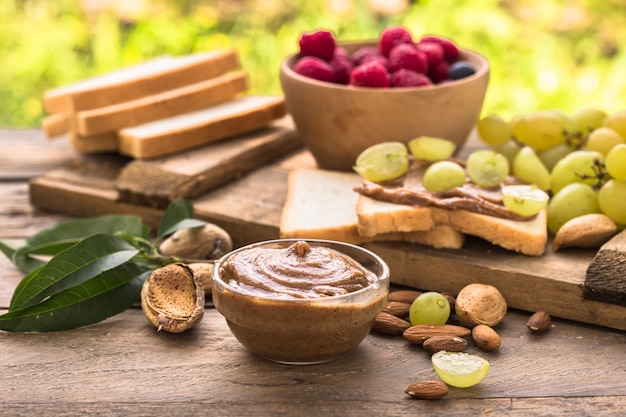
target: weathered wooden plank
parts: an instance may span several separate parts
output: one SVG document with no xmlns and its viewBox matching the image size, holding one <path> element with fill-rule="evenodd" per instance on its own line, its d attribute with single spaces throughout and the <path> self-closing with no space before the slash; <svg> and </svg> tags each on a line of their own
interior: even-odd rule
<svg viewBox="0 0 626 417">
<path fill-rule="evenodd" d="M 65 332 L 37 334 L 0 333 L 0 370 L 4 392 L 10 392 L 11 396 L 0 396 L 0 408 L 17 401 L 34 404 L 84 403 L 102 403 L 113 400 L 120 403 L 191 403 L 207 401 L 227 407 L 233 404 L 268 405 L 311 403 L 328 404 L 359 403 L 386 404 L 389 408 L 388 416 L 419 404 L 409 401 L 403 389 L 416 380 L 436 378 L 427 352 L 398 337 L 389 337 L 372 334 L 354 351 L 335 361 L 313 366 L 293 366 L 276 364 L 251 355 L 234 339 L 221 315 L 215 309 L 207 309 L 203 320 L 196 328 L 181 334 L 158 333 L 138 309 L 132 309 L 99 324 Z M 601 354 L 600 352 L 622 352 L 626 336 L 623 332 L 587 327 L 556 319 L 550 332 L 533 336 L 526 327 L 527 314 L 512 310 L 497 328 L 502 338 L 502 347 L 495 353 L 482 352 L 471 343 L 466 351 L 486 357 L 491 363 L 489 375 L 477 386 L 465 389 L 452 388 L 445 401 L 450 404 L 459 399 L 531 398 L 545 397 L 626 396 L 626 356 Z"/>
</svg>

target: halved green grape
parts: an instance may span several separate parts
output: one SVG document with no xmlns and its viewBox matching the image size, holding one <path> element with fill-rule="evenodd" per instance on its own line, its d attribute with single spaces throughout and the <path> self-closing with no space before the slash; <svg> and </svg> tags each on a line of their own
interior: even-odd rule
<svg viewBox="0 0 626 417">
<path fill-rule="evenodd" d="M 522 216 L 534 216 L 546 207 L 549 201 L 549 195 L 544 191 L 532 185 L 509 185 L 502 188 L 502 192 L 503 204 L 511 211 Z"/>
<path fill-rule="evenodd" d="M 456 149 L 456 145 L 451 141 L 446 139 L 434 137 L 423 136 L 413 139 L 407 143 L 411 153 L 418 159 L 430 162 L 444 160 L 450 158 L 454 153 Z"/>
<path fill-rule="evenodd" d="M 606 157 L 605 163 L 606 169 L 609 175 L 615 179 L 625 181 L 626 179 L 626 144 L 619 144 L 609 151 Z"/>
<path fill-rule="evenodd" d="M 622 225 L 626 225 L 626 182 L 618 180 L 611 179 L 602 186 L 598 194 L 598 201 L 600 209 L 604 214 L 610 218 L 616 223 Z"/>
<path fill-rule="evenodd" d="M 588 185 L 579 182 L 575 182 L 565 186 L 550 199 L 547 208 L 547 224 L 548 228 L 552 233 L 556 234 L 563 224 L 576 217 L 587 214 L 598 213 L 601 211 L 598 199 L 598 195 L 594 189 Z"/>
<path fill-rule="evenodd" d="M 603 110 L 593 107 L 586 107 L 576 110 L 570 117 L 576 122 L 578 129 L 583 136 L 588 134 L 602 125 L 604 120 L 607 115 Z"/>
<path fill-rule="evenodd" d="M 587 141 L 587 149 L 607 155 L 610 150 L 615 146 L 619 144 L 623 144 L 624 140 L 617 132 L 610 128 L 606 127 L 600 127 L 589 133 Z"/>
<path fill-rule="evenodd" d="M 406 145 L 400 142 L 384 142 L 369 147 L 362 151 L 357 158 L 353 169 L 360 175 L 366 179 L 375 182 L 383 182 L 396 179 L 406 174 L 409 167 L 409 162 L 408 151 Z"/>
<path fill-rule="evenodd" d="M 547 169 L 551 171 L 558 161 L 563 158 L 573 150 L 570 147 L 563 143 L 554 146 L 543 150 L 537 153 L 537 155 Z"/>
<path fill-rule="evenodd" d="M 409 313 L 409 318 L 412 325 L 425 324 L 445 324 L 448 320 L 450 316 L 450 305 L 448 300 L 445 296 L 438 292 L 429 291 L 421 294 L 412 302 Z"/>
<path fill-rule="evenodd" d="M 467 160 L 466 165 L 467 172 L 472 182 L 482 187 L 488 188 L 500 185 L 510 173 L 508 159 L 503 155 L 491 150 L 484 149 L 471 152 Z"/>
<path fill-rule="evenodd" d="M 466 183 L 466 175 L 464 169 L 457 163 L 450 161 L 438 161 L 429 166 L 424 173 L 422 179 L 422 183 L 425 189 L 431 192 L 442 192 L 457 187 L 459 187 Z"/>
<path fill-rule="evenodd" d="M 534 184 L 543 190 L 550 190 L 550 173 L 539 158 L 536 153 L 531 147 L 524 146 L 517 154 L 514 160 L 513 167 L 513 174 L 526 183 Z"/>
<path fill-rule="evenodd" d="M 566 127 L 563 120 L 559 115 L 552 111 L 543 111 L 531 113 L 522 117 L 515 123 L 513 134 L 518 141 L 538 151 L 540 151 L 564 142 L 565 138 Z"/>
<path fill-rule="evenodd" d="M 448 385 L 460 388 L 464 388 L 471 387 L 477 384 L 487 376 L 490 365 L 487 360 L 479 356 L 461 352 L 455 352 L 439 351 L 432 355 L 431 360 L 436 373 Z"/>
<path fill-rule="evenodd" d="M 505 120 L 497 114 L 491 114 L 480 119 L 477 123 L 477 132 L 482 141 L 493 147 L 497 147 L 511 140 L 513 133 L 512 126 Z"/>
<path fill-rule="evenodd" d="M 603 122 L 603 126 L 608 127 L 614 130 L 626 141 L 626 110 L 624 110 L 619 112 L 611 114 L 606 117 Z"/>
<path fill-rule="evenodd" d="M 578 182 L 593 186 L 598 186 L 602 182 L 605 173 L 604 162 L 605 159 L 603 155 L 594 151 L 580 150 L 569 153 L 554 166 L 551 172 L 551 190 L 553 194 L 558 193 L 565 186 L 572 183 Z"/>
</svg>

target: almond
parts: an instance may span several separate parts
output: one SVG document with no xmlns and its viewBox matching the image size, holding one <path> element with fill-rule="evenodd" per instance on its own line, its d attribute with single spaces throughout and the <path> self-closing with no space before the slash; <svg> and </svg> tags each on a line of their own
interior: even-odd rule
<svg viewBox="0 0 626 417">
<path fill-rule="evenodd" d="M 468 343 L 466 339 L 460 337 L 454 336 L 434 336 L 425 340 L 422 345 L 425 350 L 432 354 L 442 350 L 453 352 L 461 352 L 467 347 Z"/>
<path fill-rule="evenodd" d="M 411 326 L 409 322 L 393 315 L 385 312 L 381 312 L 375 317 L 374 322 L 372 327 L 372 331 L 383 334 L 394 335 L 402 335 L 405 330 Z"/>
<path fill-rule="evenodd" d="M 451 337 L 455 336 L 460 337 L 470 336 L 471 332 L 468 328 L 462 326 L 446 324 L 442 325 L 415 325 L 408 328 L 403 332 L 403 337 L 410 342 L 421 345 L 429 338 L 436 336 L 446 336 Z"/>
<path fill-rule="evenodd" d="M 397 290 L 389 293 L 387 298 L 388 302 L 391 301 L 395 301 L 410 304 L 422 293 L 416 290 Z"/>
<path fill-rule="evenodd" d="M 501 344 L 500 338 L 498 334 L 494 329 L 489 326 L 482 324 L 475 326 L 472 330 L 472 338 L 476 343 L 478 347 L 486 351 L 493 351 L 499 348 Z"/>
<path fill-rule="evenodd" d="M 551 317 L 547 312 L 543 311 L 538 311 L 531 316 L 527 322 L 527 326 L 532 332 L 539 333 L 547 331 L 551 328 Z"/>
<path fill-rule="evenodd" d="M 405 389 L 405 393 L 415 398 L 422 399 L 435 400 L 440 399 L 446 396 L 450 392 L 446 384 L 440 381 L 432 380 L 426 380 L 414 383 L 410 385 Z"/>
<path fill-rule="evenodd" d="M 407 303 L 395 301 L 388 301 L 383 311 L 398 317 L 406 316 L 409 312 L 411 305 Z"/>
</svg>

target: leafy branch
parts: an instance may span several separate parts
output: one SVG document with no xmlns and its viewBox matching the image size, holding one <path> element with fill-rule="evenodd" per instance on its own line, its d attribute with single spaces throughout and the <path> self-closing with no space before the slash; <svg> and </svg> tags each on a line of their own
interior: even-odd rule
<svg viewBox="0 0 626 417">
<path fill-rule="evenodd" d="M 142 284 L 152 271 L 167 264 L 184 260 L 174 257 L 165 257 L 158 253 L 158 243 L 179 229 L 201 227 L 207 223 L 193 218 L 193 205 L 187 200 L 176 200 L 171 203 L 160 222 L 154 242 L 150 240 L 151 229 L 144 225 L 140 217 L 131 215 L 110 215 L 93 218 L 66 221 L 33 235 L 21 246 L 17 248 L 0 240 L 0 250 L 17 267 L 26 274 L 14 291 L 7 313 L 0 315 L 0 330 L 19 332 L 41 332 L 71 329 L 96 323 L 130 308 L 139 298 Z"/>
</svg>

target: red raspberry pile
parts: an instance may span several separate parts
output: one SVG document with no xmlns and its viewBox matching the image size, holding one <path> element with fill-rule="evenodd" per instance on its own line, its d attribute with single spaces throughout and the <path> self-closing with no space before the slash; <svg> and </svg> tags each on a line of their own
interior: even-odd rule
<svg viewBox="0 0 626 417">
<path fill-rule="evenodd" d="M 416 87 L 432 85 L 466 77 L 475 73 L 473 66 L 468 62 L 460 59 L 459 50 L 453 41 L 443 37 L 428 35 L 415 41 L 409 30 L 401 26 L 386 28 L 381 34 L 376 47 L 364 47 L 349 55 L 344 48 L 338 46 L 333 34 L 325 29 L 302 34 L 299 40 L 299 48 L 298 60 L 293 69 L 298 74 L 322 81 L 360 87 L 385 88 Z"/>
</svg>

